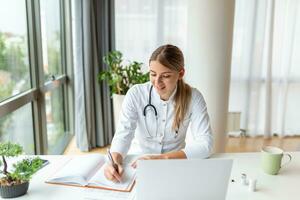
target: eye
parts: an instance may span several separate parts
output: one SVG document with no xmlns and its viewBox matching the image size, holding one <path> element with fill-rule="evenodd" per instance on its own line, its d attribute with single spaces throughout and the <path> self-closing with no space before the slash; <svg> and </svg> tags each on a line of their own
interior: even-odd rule
<svg viewBox="0 0 300 200">
<path fill-rule="evenodd" d="M 150 76 L 155 77 L 157 75 L 155 74 L 150 74 Z"/>
<path fill-rule="evenodd" d="M 164 75 L 163 78 L 169 78 L 171 76 L 169 75 Z"/>
</svg>

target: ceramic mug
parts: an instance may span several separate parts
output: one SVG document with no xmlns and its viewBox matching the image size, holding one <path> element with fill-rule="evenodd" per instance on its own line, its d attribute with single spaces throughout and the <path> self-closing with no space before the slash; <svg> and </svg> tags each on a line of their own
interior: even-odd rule
<svg viewBox="0 0 300 200">
<path fill-rule="evenodd" d="M 262 148 L 261 165 L 264 172 L 268 174 L 274 175 L 278 174 L 279 170 L 284 166 L 290 162 L 292 158 L 290 154 L 286 154 L 283 150 L 277 147 L 269 146 L 267 146 Z M 287 156 L 289 159 L 286 163 L 282 164 L 281 164 L 283 156 Z"/>
</svg>

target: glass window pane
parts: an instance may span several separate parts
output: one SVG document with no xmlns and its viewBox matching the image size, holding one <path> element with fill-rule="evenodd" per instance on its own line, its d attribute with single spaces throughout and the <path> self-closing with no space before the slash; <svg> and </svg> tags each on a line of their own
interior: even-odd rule
<svg viewBox="0 0 300 200">
<path fill-rule="evenodd" d="M 27 26 L 26 15 L 26 8 L 25 1 L 15 0 L 0 0 L 0 68 L 0 102 L 7 98 L 20 93 L 30 88 L 31 87 L 30 78 L 29 64 L 28 45 Z"/>
<path fill-rule="evenodd" d="M 31 103 L 30 103 L 1 118 L 0 119 L 0 141 L 10 141 L 18 143 L 23 146 L 24 152 L 27 154 L 34 154 L 34 134 L 32 112 L 32 108 Z"/>
<path fill-rule="evenodd" d="M 46 104 L 46 115 L 47 123 L 48 145 L 48 153 L 51 154 L 59 154 L 62 149 L 64 149 L 64 145 L 67 139 L 67 135 L 65 131 L 64 109 L 63 98 L 63 92 L 62 87 L 59 88 L 45 94 Z"/>
<path fill-rule="evenodd" d="M 40 2 L 41 22 L 42 42 L 43 66 L 44 70 L 45 82 L 50 79 L 51 75 L 55 75 L 62 74 L 61 50 L 61 38 L 60 15 L 60 0 L 41 0 Z"/>
</svg>

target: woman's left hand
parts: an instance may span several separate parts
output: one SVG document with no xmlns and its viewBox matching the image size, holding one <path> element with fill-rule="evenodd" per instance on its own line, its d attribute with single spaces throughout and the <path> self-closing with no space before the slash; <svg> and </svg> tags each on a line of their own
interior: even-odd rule
<svg viewBox="0 0 300 200">
<path fill-rule="evenodd" d="M 166 159 L 164 155 L 162 154 L 158 154 L 160 155 L 145 155 L 140 157 L 134 161 L 131 165 L 134 169 L 135 168 L 137 167 L 137 161 L 140 160 L 147 160 L 162 159 Z"/>
</svg>

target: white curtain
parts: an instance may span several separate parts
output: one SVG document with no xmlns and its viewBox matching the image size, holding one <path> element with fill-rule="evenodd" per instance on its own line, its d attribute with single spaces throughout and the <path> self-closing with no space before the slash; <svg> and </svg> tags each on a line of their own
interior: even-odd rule
<svg viewBox="0 0 300 200">
<path fill-rule="evenodd" d="M 300 134 L 300 106 L 298 105 L 300 101 L 300 1 L 296 0 L 275 1 L 273 0 L 255 0 L 251 1 L 237 0 L 236 3 L 232 60 L 229 111 L 241 112 L 241 128 L 246 130 L 246 133 L 251 136 L 262 135 L 266 137 L 275 135 L 283 136 Z"/>
<path fill-rule="evenodd" d="M 185 52 L 187 41 L 187 16 L 188 2 L 183 0 L 115 0 L 115 21 L 116 49 L 121 51 L 124 55 L 125 59 L 138 61 L 144 63 L 144 69 L 147 70 L 148 61 L 151 54 L 157 47 L 163 44 L 171 43 L 180 47 Z"/>
<path fill-rule="evenodd" d="M 84 97 L 84 84 L 82 84 L 84 81 L 84 68 L 82 67 L 84 64 L 82 49 L 83 49 L 83 32 L 82 27 L 78 26 L 78 24 L 81 24 L 83 19 L 82 12 L 82 4 L 80 0 L 72 0 L 72 23 L 73 31 L 72 31 L 74 53 L 74 89 L 75 97 L 74 101 L 75 113 L 75 125 L 76 143 L 78 148 L 82 151 L 88 151 L 90 147 L 88 136 L 89 134 L 87 130 L 86 115 L 85 116 L 86 110 L 86 106 L 85 108 L 86 101 Z"/>
</svg>

